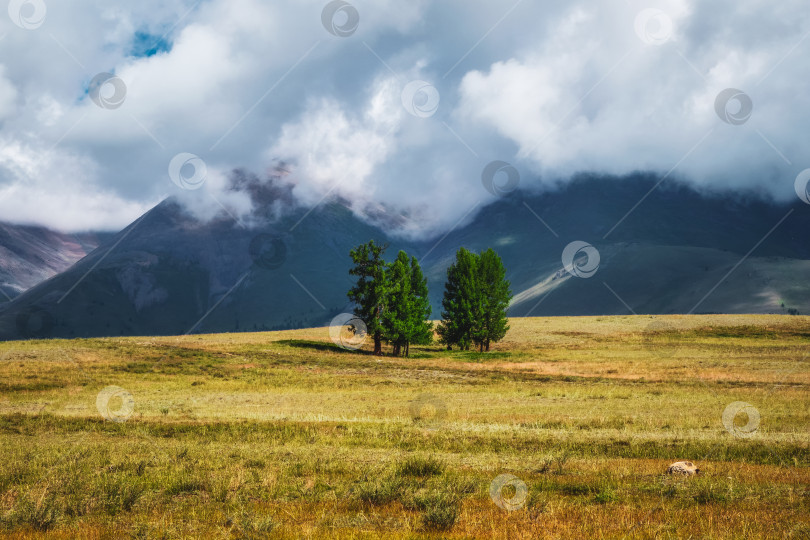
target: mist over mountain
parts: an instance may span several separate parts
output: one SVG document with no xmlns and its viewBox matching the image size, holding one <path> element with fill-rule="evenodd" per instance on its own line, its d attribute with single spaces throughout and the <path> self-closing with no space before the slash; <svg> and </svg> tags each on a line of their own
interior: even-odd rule
<svg viewBox="0 0 810 540">
<path fill-rule="evenodd" d="M 475 250 L 492 247 L 502 256 L 515 296 L 510 312 L 511 316 L 685 313 L 810 313 L 810 244 L 806 239 L 810 224 L 810 205 L 780 204 L 731 192 L 706 195 L 680 183 L 666 182 L 656 187 L 658 178 L 644 173 L 616 179 L 584 174 L 558 190 L 536 195 L 518 190 L 473 213 L 470 222 L 429 240 L 408 241 L 361 220 L 337 198 L 310 209 L 292 204 L 286 184 L 242 174 L 234 176 L 264 215 L 244 221 L 225 211 L 201 221 L 174 199 L 161 203 L 68 270 L 43 282 L 0 309 L 0 337 L 5 339 L 249 331 L 325 325 L 338 313 L 351 310 L 345 294 L 351 285 L 349 249 L 370 239 L 390 244 L 386 258 L 393 259 L 400 248 L 419 258 L 428 279 L 434 317 L 439 317 L 445 272 L 459 246 Z M 572 242 L 588 243 L 598 254 L 598 266 L 590 276 L 578 271 L 597 259 L 585 249 L 566 271 L 563 253 Z"/>
</svg>

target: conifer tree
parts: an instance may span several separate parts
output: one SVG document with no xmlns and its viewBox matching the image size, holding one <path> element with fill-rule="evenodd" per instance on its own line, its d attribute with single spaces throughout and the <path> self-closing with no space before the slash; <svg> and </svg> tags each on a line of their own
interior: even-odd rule
<svg viewBox="0 0 810 540">
<path fill-rule="evenodd" d="M 506 313 L 512 296 L 501 259 L 493 250 L 489 249 L 478 256 L 461 247 L 456 255 L 456 261 L 448 269 L 448 277 L 445 287 L 443 302 L 442 321 L 437 329 L 442 342 L 450 348 L 457 344 L 462 350 L 468 350 L 473 343 L 482 351 L 488 351 L 492 342 L 498 341 L 504 337 L 509 328 Z"/>
<path fill-rule="evenodd" d="M 477 272 L 478 262 L 478 256 L 461 247 L 456 254 L 456 260 L 447 270 L 447 280 L 442 305 L 442 321 L 437 329 L 442 342 L 446 344 L 449 350 L 453 345 L 457 345 L 464 350 L 468 350 L 473 341 L 474 333 L 482 318 L 483 309 Z"/>
<path fill-rule="evenodd" d="M 432 342 L 433 338 L 433 324 L 429 321 L 432 310 L 430 304 L 427 280 L 424 276 L 420 266 L 416 257 L 411 257 L 411 290 L 413 301 L 413 305 L 411 311 L 411 323 L 412 331 L 409 337 L 409 341 L 406 345 L 405 355 L 409 356 L 409 346 L 411 343 L 416 344 L 428 344 Z"/>
<path fill-rule="evenodd" d="M 383 319 L 382 315 L 386 307 L 386 302 L 388 295 L 387 265 L 382 257 L 388 245 L 378 245 L 372 240 L 367 243 L 358 246 L 350 252 L 350 256 L 355 266 L 349 270 L 351 275 L 358 276 L 357 284 L 348 292 L 348 296 L 357 306 L 356 315 L 360 317 L 366 325 L 368 334 L 372 336 L 374 341 L 374 355 L 382 355 L 383 325 Z"/>
<path fill-rule="evenodd" d="M 497 342 L 504 337 L 509 328 L 506 312 L 512 297 L 509 282 L 506 278 L 506 272 L 501 259 L 491 248 L 479 254 L 477 272 L 482 304 L 482 317 L 476 329 L 475 340 L 479 346 L 480 351 L 489 351 L 491 342 Z"/>
<path fill-rule="evenodd" d="M 410 267 L 407 255 L 401 250 L 397 258 L 391 265 L 389 271 L 389 295 L 386 309 L 383 315 L 383 332 L 385 340 L 392 344 L 394 356 L 399 356 L 402 349 L 406 344 L 409 332 L 411 301 L 411 288 Z"/>
<path fill-rule="evenodd" d="M 392 344 L 394 356 L 409 355 L 409 347 L 411 343 L 427 343 L 432 337 L 432 325 L 428 320 L 431 311 L 428 298 L 427 283 L 415 258 L 409 258 L 405 251 L 400 251 L 396 260 L 391 264 L 388 274 L 388 289 L 389 293 L 386 310 L 383 316 L 384 338 Z"/>
</svg>

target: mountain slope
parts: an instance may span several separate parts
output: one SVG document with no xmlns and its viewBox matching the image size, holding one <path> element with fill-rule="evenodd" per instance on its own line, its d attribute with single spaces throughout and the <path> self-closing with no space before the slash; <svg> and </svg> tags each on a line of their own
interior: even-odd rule
<svg viewBox="0 0 810 540">
<path fill-rule="evenodd" d="M 203 331 L 276 329 L 322 323 L 328 313 L 336 314 L 345 309 L 349 262 L 347 254 L 359 238 L 386 241 L 381 232 L 357 220 L 345 207 L 334 205 L 312 214 L 290 233 L 292 226 L 303 214 L 303 210 L 272 226 L 254 230 L 239 227 L 229 219 L 202 224 L 189 217 L 178 204 L 166 200 L 130 226 L 105 247 L 94 252 L 67 271 L 39 284 L 0 313 L 0 330 L 2 337 L 116 335 L 139 334 L 159 335 Z"/>
<path fill-rule="evenodd" d="M 107 234 L 87 233 L 72 235 L 56 232 L 43 227 L 14 225 L 0 222 L 0 303 L 8 301 L 33 286 L 67 269 L 97 247 L 103 239 L 111 235 Z"/>
<path fill-rule="evenodd" d="M 328 324 L 334 315 L 351 309 L 345 295 L 350 285 L 348 251 L 368 239 L 391 243 L 387 256 L 391 259 L 403 248 L 420 258 L 430 286 L 434 317 L 438 317 L 446 268 L 460 245 L 476 250 L 492 247 L 502 255 L 515 296 L 511 316 L 647 313 L 756 312 L 786 313 L 790 309 L 810 313 L 810 242 L 810 207 L 799 203 L 789 207 L 723 194 L 704 196 L 677 184 L 659 186 L 628 216 L 622 218 L 655 184 L 655 179 L 639 175 L 624 179 L 583 177 L 557 192 L 535 195 L 518 192 L 481 210 L 472 223 L 427 242 L 408 242 L 392 239 L 381 230 L 363 222 L 338 203 L 291 211 L 282 219 L 252 230 L 224 218 L 207 223 L 196 222 L 173 201 L 165 201 L 111 240 L 70 269 L 37 286 L 0 310 L 0 337 L 5 339 L 118 335 L 155 335 L 292 328 Z M 567 244 L 577 240 L 588 242 L 598 249 L 602 261 L 595 275 L 587 280 L 564 272 L 561 255 Z"/>
</svg>

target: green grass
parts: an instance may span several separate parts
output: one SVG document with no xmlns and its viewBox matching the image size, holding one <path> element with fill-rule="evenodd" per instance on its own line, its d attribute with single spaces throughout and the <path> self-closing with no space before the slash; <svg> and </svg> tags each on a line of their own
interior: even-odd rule
<svg viewBox="0 0 810 540">
<path fill-rule="evenodd" d="M 544 538 L 621 537 L 801 538 L 810 528 L 810 395 L 810 319 L 803 317 L 739 316 L 605 317 L 513 320 L 511 333 L 488 354 L 448 351 L 439 346 L 413 347 L 411 358 L 373 357 L 368 350 L 351 352 L 332 346 L 325 329 L 258 334 L 0 343 L 0 456 L 0 533 L 23 538 L 123 537 L 346 538 Z M 736 438 L 722 425 L 723 410 L 735 400 L 750 403 L 760 412 L 760 426 L 751 438 Z M 490 499 L 491 482 L 505 472 L 525 482 L 529 495 L 519 508 L 508 513 Z M 114 385 L 131 394 L 135 411 L 121 423 L 105 420 L 96 407 L 100 390 Z M 669 463 L 687 459 L 698 463 L 703 473 L 694 479 L 664 475 Z M 517 491 L 509 484 L 500 495 L 509 500 Z M 123 400 L 114 397 L 106 407 L 116 412 Z M 666 323 L 649 333 L 651 319 Z"/>
</svg>

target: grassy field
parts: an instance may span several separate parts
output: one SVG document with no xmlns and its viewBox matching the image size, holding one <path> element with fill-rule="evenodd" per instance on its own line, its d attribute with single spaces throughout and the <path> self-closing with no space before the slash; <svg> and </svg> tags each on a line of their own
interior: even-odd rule
<svg viewBox="0 0 810 540">
<path fill-rule="evenodd" d="M 412 358 L 373 357 L 365 350 L 351 352 L 333 345 L 325 328 L 271 333 L 2 343 L 0 351 L 0 535 L 19 538 L 506 538 L 810 538 L 810 318 L 801 316 L 636 316 L 513 319 L 510 334 L 489 353 L 446 351 L 439 346 L 412 347 Z M 690 459 L 702 469 L 696 478 L 666 476 L 669 463 Z"/>
</svg>

